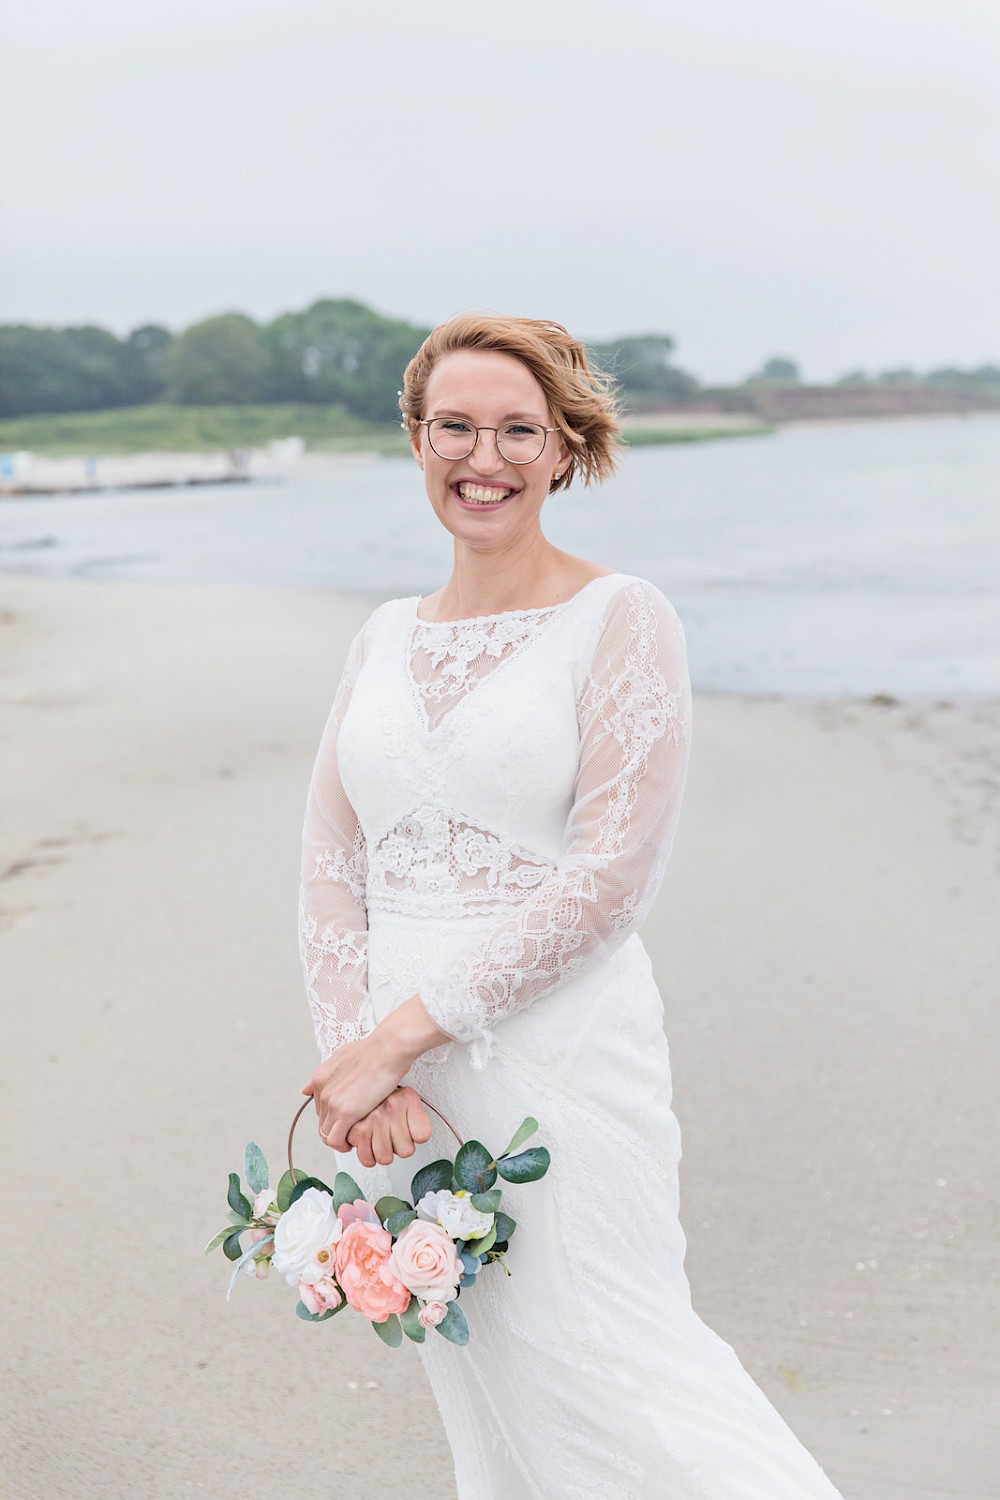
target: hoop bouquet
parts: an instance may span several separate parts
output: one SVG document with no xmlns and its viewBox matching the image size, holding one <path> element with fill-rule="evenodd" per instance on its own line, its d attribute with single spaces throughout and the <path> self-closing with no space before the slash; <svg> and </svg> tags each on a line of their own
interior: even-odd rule
<svg viewBox="0 0 1000 1500">
<path fill-rule="evenodd" d="M 510 1276 L 504 1256 L 516 1227 L 515 1219 L 500 1209 L 502 1189 L 494 1186 L 498 1176 L 513 1184 L 539 1180 L 548 1170 L 551 1156 L 545 1147 L 520 1149 L 539 1127 L 531 1116 L 521 1123 L 505 1150 L 494 1158 L 481 1142 L 463 1139 L 441 1112 L 426 1099 L 422 1102 L 440 1117 L 460 1144 L 454 1159 L 442 1158 L 419 1169 L 411 1179 L 411 1201 L 388 1195 L 370 1204 L 348 1172 L 337 1172 L 332 1188 L 318 1178 L 299 1172 L 291 1161 L 294 1130 L 311 1097 L 297 1110 L 288 1135 L 288 1168 L 273 1188 L 265 1155 L 254 1141 L 244 1147 L 245 1193 L 239 1173 L 229 1173 L 228 1224 L 205 1246 L 206 1255 L 221 1244 L 225 1257 L 235 1263 L 227 1292 L 228 1301 L 241 1271 L 256 1279 L 267 1279 L 272 1268 L 299 1292 L 295 1313 L 305 1321 L 324 1322 L 348 1306 L 363 1314 L 386 1345 L 400 1347 L 404 1334 L 419 1344 L 431 1327 L 456 1345 L 469 1342 L 469 1324 L 458 1302 L 462 1291 L 473 1288 L 482 1268 L 497 1264 Z"/>
</svg>

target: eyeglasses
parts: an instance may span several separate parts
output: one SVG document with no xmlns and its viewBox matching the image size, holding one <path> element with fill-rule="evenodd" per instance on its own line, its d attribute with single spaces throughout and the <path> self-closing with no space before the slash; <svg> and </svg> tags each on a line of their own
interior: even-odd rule
<svg viewBox="0 0 1000 1500">
<path fill-rule="evenodd" d="M 463 419 L 441 417 L 433 419 L 421 419 L 418 424 L 427 426 L 430 446 L 438 456 L 448 460 L 459 460 L 467 457 L 475 450 L 481 431 L 494 431 L 498 452 L 505 461 L 516 464 L 532 463 L 540 456 L 545 446 L 548 434 L 559 429 L 525 421 L 512 421 L 498 428 L 477 426 Z"/>
</svg>

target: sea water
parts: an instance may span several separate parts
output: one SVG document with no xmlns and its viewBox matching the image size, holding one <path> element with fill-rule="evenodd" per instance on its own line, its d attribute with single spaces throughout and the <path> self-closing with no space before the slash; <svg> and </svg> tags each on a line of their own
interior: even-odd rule
<svg viewBox="0 0 1000 1500">
<path fill-rule="evenodd" d="M 704 690 L 824 696 L 999 693 L 1000 685 L 1000 415 L 790 425 L 768 435 L 629 450 L 615 479 L 590 491 L 577 487 L 548 498 L 542 515 L 546 535 L 559 547 L 608 567 L 647 577 L 668 595 L 685 624 L 693 682 Z M 249 484 L 0 500 L 0 569 L 62 577 L 308 585 L 358 591 L 371 600 L 433 592 L 449 577 L 453 544 L 431 509 L 420 472 L 410 458 L 309 456 L 279 480 Z"/>
</svg>

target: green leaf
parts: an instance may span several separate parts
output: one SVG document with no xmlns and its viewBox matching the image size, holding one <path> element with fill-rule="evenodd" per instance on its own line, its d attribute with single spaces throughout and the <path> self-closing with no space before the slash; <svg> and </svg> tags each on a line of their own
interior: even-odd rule
<svg viewBox="0 0 1000 1500">
<path fill-rule="evenodd" d="M 364 1195 L 356 1182 L 347 1172 L 338 1171 L 334 1183 L 334 1196 L 335 1206 L 338 1210 L 345 1203 L 349 1203 L 359 1199 L 363 1199 Z"/>
<path fill-rule="evenodd" d="M 465 1314 L 459 1306 L 457 1300 L 452 1300 L 447 1304 L 448 1311 L 445 1317 L 436 1327 L 438 1333 L 457 1345 L 467 1344 L 469 1340 L 469 1329 Z"/>
<path fill-rule="evenodd" d="M 502 1213 L 497 1213 L 495 1221 L 495 1226 L 497 1241 L 504 1240 L 508 1240 L 516 1228 L 516 1221 L 509 1215 Z"/>
<path fill-rule="evenodd" d="M 477 1256 L 490 1249 L 498 1238 L 495 1224 L 488 1234 L 480 1239 L 471 1241 L 471 1246 Z"/>
<path fill-rule="evenodd" d="M 273 1234 L 261 1241 L 253 1243 L 245 1250 L 233 1268 L 226 1296 L 227 1303 L 229 1301 L 239 1275 L 244 1263 L 255 1257 L 269 1243 L 273 1241 Z"/>
<path fill-rule="evenodd" d="M 475 1208 L 483 1212 L 496 1212 L 500 1204 L 502 1193 L 501 1189 L 495 1188 L 486 1193 L 472 1193 L 471 1202 Z"/>
<path fill-rule="evenodd" d="M 536 1147 L 514 1156 L 498 1160 L 497 1167 L 502 1177 L 507 1181 L 519 1183 L 537 1180 L 543 1176 L 548 1169 L 551 1160 L 549 1151 L 543 1147 Z"/>
<path fill-rule="evenodd" d="M 242 1193 L 239 1174 L 235 1173 L 229 1173 L 229 1186 L 227 1198 L 230 1208 L 244 1218 L 249 1219 L 251 1215 L 252 1205 Z"/>
<path fill-rule="evenodd" d="M 226 1257 L 231 1261 L 237 1261 L 241 1259 L 243 1253 L 240 1241 L 240 1237 L 244 1230 L 240 1229 L 228 1235 L 223 1241 L 223 1250 Z"/>
<path fill-rule="evenodd" d="M 505 1157 L 518 1150 L 520 1146 L 538 1130 L 538 1121 L 531 1117 L 527 1117 L 518 1128 L 514 1136 L 501 1155 Z"/>
<path fill-rule="evenodd" d="M 276 1198 L 279 1210 L 284 1213 L 290 1205 L 292 1192 L 297 1183 L 305 1174 L 296 1168 L 294 1176 L 291 1170 L 286 1170 L 282 1176 L 277 1187 Z"/>
<path fill-rule="evenodd" d="M 492 1157 L 484 1145 L 476 1140 L 469 1140 L 462 1145 L 456 1156 L 454 1166 L 454 1175 L 464 1189 L 474 1193 L 481 1193 L 491 1188 L 497 1177 L 497 1169 Z"/>
<path fill-rule="evenodd" d="M 397 1348 L 402 1344 L 403 1333 L 399 1318 L 393 1313 L 383 1322 L 372 1322 L 372 1326 L 382 1341 L 392 1348 Z"/>
<path fill-rule="evenodd" d="M 418 1299 L 414 1294 L 407 1307 L 399 1317 L 403 1331 L 412 1341 L 420 1343 L 425 1340 L 426 1330 L 419 1322 L 420 1307 Z"/>
<path fill-rule="evenodd" d="M 267 1162 L 261 1149 L 256 1143 L 251 1141 L 245 1146 L 244 1161 L 244 1175 L 251 1190 L 255 1195 L 263 1191 L 269 1185 L 268 1169 Z"/>
<path fill-rule="evenodd" d="M 335 1315 L 340 1309 L 326 1309 L 322 1312 L 317 1314 L 311 1312 L 300 1299 L 296 1304 L 295 1309 L 296 1315 L 305 1321 L 320 1322 L 327 1320 Z"/>
<path fill-rule="evenodd" d="M 463 1248 L 458 1251 L 465 1273 L 470 1273 L 474 1275 L 481 1268 L 477 1257 L 466 1249 Z"/>
<path fill-rule="evenodd" d="M 204 1250 L 204 1254 L 207 1255 L 227 1238 L 231 1237 L 233 1231 L 231 1226 L 227 1226 L 212 1238 Z"/>
<path fill-rule="evenodd" d="M 422 1168 L 414 1175 L 411 1185 L 411 1198 L 415 1207 L 427 1192 L 450 1189 L 452 1178 L 453 1166 L 451 1161 L 442 1158 Z"/>
<path fill-rule="evenodd" d="M 248 1227 L 250 1223 L 250 1219 L 230 1209 L 227 1216 L 231 1225 L 243 1227 Z"/>
<path fill-rule="evenodd" d="M 384 1224 L 389 1216 L 412 1208 L 411 1204 L 397 1197 L 390 1195 L 386 1195 L 379 1199 L 375 1205 L 375 1210 L 380 1222 Z"/>
<path fill-rule="evenodd" d="M 398 1235 L 407 1225 L 415 1220 L 418 1216 L 415 1210 L 406 1208 L 398 1212 L 391 1214 L 385 1222 L 385 1228 L 394 1236 Z"/>
<path fill-rule="evenodd" d="M 325 1192 L 332 1197 L 331 1189 L 319 1179 L 311 1176 L 301 1176 L 292 1189 L 289 1198 L 289 1207 L 301 1197 L 308 1188 L 313 1187 Z"/>
</svg>

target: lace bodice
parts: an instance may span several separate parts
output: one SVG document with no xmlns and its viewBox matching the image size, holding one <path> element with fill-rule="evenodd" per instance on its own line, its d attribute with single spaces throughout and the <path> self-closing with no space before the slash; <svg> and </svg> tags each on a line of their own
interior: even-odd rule
<svg viewBox="0 0 1000 1500">
<path fill-rule="evenodd" d="M 390 601 L 375 610 L 352 641 L 313 769 L 307 800 L 300 893 L 300 949 L 318 1043 L 324 1058 L 343 1042 L 367 1034 L 375 1024 L 366 982 L 370 924 L 396 916 L 468 921 L 469 943 L 427 968 L 417 989 L 433 1020 L 457 1043 L 477 1041 L 469 1060 L 482 1067 L 494 1026 L 616 948 L 643 920 L 661 883 L 677 826 L 690 748 L 691 698 L 683 625 L 668 599 L 647 580 L 616 572 L 593 580 L 570 599 L 554 606 L 446 622 L 420 621 L 417 597 Z"/>
</svg>

